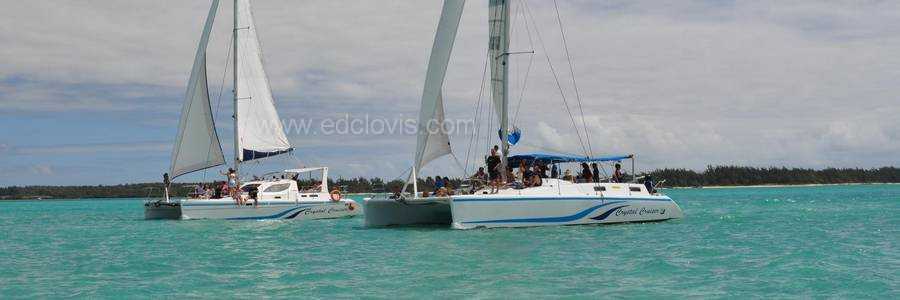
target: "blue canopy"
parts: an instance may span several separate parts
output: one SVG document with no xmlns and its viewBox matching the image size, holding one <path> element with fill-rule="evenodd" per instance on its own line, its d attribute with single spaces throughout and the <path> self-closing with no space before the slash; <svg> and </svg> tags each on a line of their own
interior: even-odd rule
<svg viewBox="0 0 900 300">
<path fill-rule="evenodd" d="M 577 162 L 595 162 L 618 161 L 633 158 L 633 155 L 626 155 L 603 157 L 587 157 L 557 154 L 543 153 L 528 153 L 526 154 L 521 154 L 508 157 L 508 164 L 513 167 L 518 166 L 523 159 L 528 165 L 535 161 L 547 164 Z"/>
</svg>

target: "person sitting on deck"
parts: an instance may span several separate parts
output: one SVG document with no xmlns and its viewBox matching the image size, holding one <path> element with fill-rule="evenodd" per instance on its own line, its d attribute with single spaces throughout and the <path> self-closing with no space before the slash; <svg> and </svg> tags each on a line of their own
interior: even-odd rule
<svg viewBox="0 0 900 300">
<path fill-rule="evenodd" d="M 196 184 L 195 189 L 191 194 L 191 198 L 202 198 L 205 193 L 205 190 L 202 185 L 197 185 Z"/>
<path fill-rule="evenodd" d="M 452 191 L 453 188 L 450 180 L 449 177 L 445 177 L 447 176 L 443 177 L 443 182 L 444 186 L 448 191 Z"/>
<path fill-rule="evenodd" d="M 436 193 L 437 191 L 445 186 L 443 180 L 441 176 L 435 176 L 434 181 L 434 189 Z"/>
<path fill-rule="evenodd" d="M 524 160 L 521 160 L 518 167 L 518 171 L 516 175 L 516 181 L 521 182 L 524 186 L 528 186 L 527 182 L 528 178 L 526 172 L 528 172 L 528 168 Z"/>
<path fill-rule="evenodd" d="M 558 168 L 556 164 L 553 164 L 551 169 L 551 173 L 550 177 L 556 179 L 560 178 L 559 177 L 559 173 Z"/>
<path fill-rule="evenodd" d="M 471 185 L 471 191 L 469 192 L 473 192 L 476 190 L 480 189 L 485 186 L 485 184 L 487 181 L 487 175 L 485 172 L 484 167 L 479 167 L 478 171 L 470 177 Z"/>
<path fill-rule="evenodd" d="M 624 175 L 621 169 L 621 164 L 617 163 L 615 165 L 615 169 L 612 178 L 612 182 L 620 183 L 624 181 Z"/>
<path fill-rule="evenodd" d="M 220 199 L 222 196 L 223 185 L 222 184 L 214 183 L 214 187 L 212 199 Z"/>
<path fill-rule="evenodd" d="M 542 185 L 542 178 L 541 174 L 538 170 L 542 168 L 539 166 L 534 166 L 535 171 L 533 171 L 530 178 L 531 178 L 530 182 L 532 187 L 538 187 Z"/>
<path fill-rule="evenodd" d="M 595 183 L 599 183 L 600 181 L 600 176 L 598 166 L 599 165 L 595 162 L 591 164 L 591 165 L 593 176 L 593 182 Z"/>
<path fill-rule="evenodd" d="M 582 163 L 581 166 L 582 168 L 581 175 L 580 175 L 583 182 L 593 182 L 593 174 L 587 163 Z"/>
<path fill-rule="evenodd" d="M 530 187 L 534 186 L 535 181 L 534 183 L 533 177 L 537 174 L 534 170 L 537 166 L 531 165 L 533 166 L 525 166 L 524 168 L 524 172 L 522 172 L 523 176 L 523 185 L 526 187 Z"/>
<path fill-rule="evenodd" d="M 548 169 L 546 163 L 545 163 L 542 162 L 537 164 L 538 168 L 536 171 L 537 171 L 540 178 L 548 178 L 548 174 L 547 173 Z"/>
<path fill-rule="evenodd" d="M 563 180 L 574 182 L 575 178 L 572 175 L 570 170 L 567 169 L 564 171 Z"/>
</svg>

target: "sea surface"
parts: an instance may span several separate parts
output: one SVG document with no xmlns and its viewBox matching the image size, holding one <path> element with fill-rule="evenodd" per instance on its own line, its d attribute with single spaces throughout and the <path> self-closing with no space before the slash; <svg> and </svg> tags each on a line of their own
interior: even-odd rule
<svg viewBox="0 0 900 300">
<path fill-rule="evenodd" d="M 280 298 L 647 298 L 857 298 L 900 299 L 900 184 L 808 187 L 699 189 L 666 190 L 684 208 L 685 219 L 654 223 L 458 231 L 442 227 L 364 229 L 363 218 L 311 221 L 144 221 L 141 199 L 38 201 L 0 202 L 0 298 L 247 298 L 261 296 Z"/>
</svg>

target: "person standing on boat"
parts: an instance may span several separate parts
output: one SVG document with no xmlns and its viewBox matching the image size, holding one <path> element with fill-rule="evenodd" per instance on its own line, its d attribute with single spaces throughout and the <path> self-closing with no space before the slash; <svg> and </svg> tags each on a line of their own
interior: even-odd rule
<svg viewBox="0 0 900 300">
<path fill-rule="evenodd" d="M 501 161 L 499 156 L 497 153 L 499 147 L 495 145 L 491 150 L 490 155 L 486 159 L 486 164 L 489 176 L 491 188 L 491 193 L 496 193 L 499 189 L 500 171 L 500 163 Z"/>
<path fill-rule="evenodd" d="M 591 164 L 593 175 L 593 182 L 595 183 L 599 183 L 600 181 L 600 179 L 598 166 L 599 165 L 595 162 Z"/>
<path fill-rule="evenodd" d="M 624 179 L 624 175 L 621 169 L 621 164 L 617 163 L 615 165 L 615 172 L 614 170 L 612 181 L 617 183 L 621 183 Z"/>
<path fill-rule="evenodd" d="M 553 164 L 551 170 L 551 178 L 558 179 L 559 177 L 559 172 L 558 168 L 556 164 Z"/>
<path fill-rule="evenodd" d="M 590 168 L 587 163 L 582 163 L 581 166 L 582 168 L 581 175 L 583 182 L 593 182 L 593 174 Z"/>
<path fill-rule="evenodd" d="M 227 173 L 221 173 L 227 177 L 227 181 L 229 192 L 231 196 L 235 201 L 237 205 L 243 205 L 243 202 L 238 192 L 238 180 L 237 175 L 234 169 L 229 168 Z"/>
</svg>

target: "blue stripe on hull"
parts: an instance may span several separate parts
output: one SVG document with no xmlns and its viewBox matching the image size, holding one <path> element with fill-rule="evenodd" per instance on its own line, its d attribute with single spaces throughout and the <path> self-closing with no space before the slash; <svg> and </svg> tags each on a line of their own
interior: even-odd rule
<svg viewBox="0 0 900 300">
<path fill-rule="evenodd" d="M 504 223 L 559 223 L 570 222 L 581 219 L 600 208 L 608 205 L 625 202 L 626 201 L 613 201 L 594 206 L 572 215 L 557 217 L 526 218 L 478 221 L 464 222 L 462 223 L 475 224 Z M 625 206 L 620 206 L 606 212 L 609 213 Z"/>
<path fill-rule="evenodd" d="M 504 201 L 582 201 L 609 201 L 618 200 L 641 201 L 660 201 L 667 202 L 672 201 L 671 198 L 666 197 L 656 198 L 630 197 L 536 197 L 534 198 L 474 198 L 470 199 L 464 198 L 450 198 L 456 202 L 481 202 Z"/>
<path fill-rule="evenodd" d="M 289 209 L 276 214 L 266 216 L 252 217 L 245 217 L 225 218 L 228 220 L 256 220 L 275 219 L 279 219 L 284 216 L 293 211 L 305 207 L 303 206 L 297 206 Z M 289 216 L 288 219 L 290 219 L 296 217 L 296 213 L 295 215 Z"/>
</svg>

